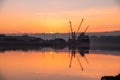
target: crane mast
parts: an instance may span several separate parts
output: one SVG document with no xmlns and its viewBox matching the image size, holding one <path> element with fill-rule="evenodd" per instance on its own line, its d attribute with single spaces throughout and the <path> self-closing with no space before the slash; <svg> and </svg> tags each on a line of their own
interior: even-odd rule
<svg viewBox="0 0 120 80">
<path fill-rule="evenodd" d="M 70 23 L 71 35 L 72 42 L 73 41 L 77 40 L 76 39 L 76 35 L 75 31 L 73 31 L 72 25 L 70 20 L 69 24 Z"/>
<path fill-rule="evenodd" d="M 69 21 L 70 25 L 71 33 L 73 33 L 73 31 L 71 21 Z"/>
</svg>

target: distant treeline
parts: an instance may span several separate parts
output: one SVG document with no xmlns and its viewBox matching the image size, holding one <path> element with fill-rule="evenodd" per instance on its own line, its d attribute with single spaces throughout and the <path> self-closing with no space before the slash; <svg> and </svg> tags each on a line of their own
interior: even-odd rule
<svg viewBox="0 0 120 80">
<path fill-rule="evenodd" d="M 15 36 L 10 35 L 12 36 L 7 36 L 4 34 L 0 34 L 0 41 L 4 40 L 7 41 L 7 40 L 10 41 L 15 41 L 13 40 L 18 41 L 43 41 L 45 40 L 40 37 L 36 37 L 27 35 Z M 120 35 L 118 36 L 106 36 L 102 35 L 104 36 L 90 36 L 90 40 L 97 43 L 101 42 L 106 43 L 120 43 Z M 55 38 L 54 37 L 54 39 L 55 39 Z M 64 39 L 64 38 L 63 37 L 63 39 Z"/>
<path fill-rule="evenodd" d="M 61 44 L 63 47 L 66 43 L 67 44 L 65 40 L 60 38 L 58 38 L 50 40 L 45 40 L 40 37 L 35 37 L 27 35 L 15 36 L 7 36 L 3 34 L 0 34 L 0 46 L 9 46 L 13 45 L 16 46 L 14 45 L 19 46 L 24 46 L 28 45 L 35 46 L 46 46 L 44 47 L 52 46 L 50 47 L 57 45 L 58 43 L 60 47 Z"/>
<path fill-rule="evenodd" d="M 28 35 L 16 36 L 7 36 L 3 34 L 0 34 L 0 41 L 4 41 L 2 40 L 7 41 L 43 41 L 43 39 L 41 38 L 33 37 Z"/>
<path fill-rule="evenodd" d="M 92 40 L 96 42 L 100 42 L 107 43 L 105 42 L 110 43 L 120 43 L 120 36 L 102 36 L 98 37 L 96 36 L 91 36 L 91 40 Z"/>
<path fill-rule="evenodd" d="M 120 36 L 98 36 L 100 37 L 96 36 L 92 36 L 90 37 L 91 41 L 92 48 L 98 48 L 103 49 L 101 48 L 106 49 L 104 48 L 108 49 L 106 48 L 115 49 L 120 49 Z"/>
<path fill-rule="evenodd" d="M 46 47 L 51 46 L 53 47 L 57 45 L 57 46 L 62 47 L 67 47 L 65 46 L 69 45 L 68 41 L 67 41 L 63 38 L 57 38 L 59 37 L 55 38 L 52 38 L 52 40 L 49 40 L 45 39 L 47 40 L 40 38 L 42 37 L 38 37 L 27 35 L 16 36 L 10 35 L 9 36 L 4 34 L 0 34 L 0 46 L 11 46 L 15 45 L 13 46 L 17 45 L 15 46 L 21 45 L 21 46 L 25 45 L 25 46 L 27 45 L 38 46 L 42 45 L 40 46 L 44 46 Z M 120 35 L 118 36 L 106 36 L 102 35 L 104 36 L 89 36 L 90 38 L 90 45 L 91 49 L 97 48 L 100 49 L 119 49 L 120 51 Z M 78 45 L 80 45 L 79 43 Z"/>
</svg>

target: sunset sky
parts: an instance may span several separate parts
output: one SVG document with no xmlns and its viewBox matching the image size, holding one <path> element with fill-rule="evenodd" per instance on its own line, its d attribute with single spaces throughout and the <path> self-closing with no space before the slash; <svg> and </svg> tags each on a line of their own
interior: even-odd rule
<svg viewBox="0 0 120 80">
<path fill-rule="evenodd" d="M 98 32 L 111 31 L 120 30 L 120 7 L 119 0 L 0 0 L 0 33 L 41 33 L 45 32 L 47 33 L 54 32 L 58 32 L 60 33 L 69 32 L 70 28 L 69 27 L 69 22 L 71 19 L 74 30 L 77 30 L 78 27 L 82 18 L 84 18 L 85 19 L 83 23 L 82 27 L 80 31 L 84 31 L 87 25 L 90 25 L 90 27 L 88 30 L 88 32 Z"/>
</svg>

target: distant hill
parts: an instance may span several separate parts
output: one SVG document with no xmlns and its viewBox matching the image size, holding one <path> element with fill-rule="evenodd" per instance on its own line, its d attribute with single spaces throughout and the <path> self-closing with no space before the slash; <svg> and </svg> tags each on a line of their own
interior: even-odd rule
<svg viewBox="0 0 120 80">
<path fill-rule="evenodd" d="M 115 36 L 120 35 L 120 31 L 112 31 L 108 32 L 97 32 L 87 33 L 88 35 L 93 36 Z"/>
<path fill-rule="evenodd" d="M 6 35 L 19 36 L 24 35 L 28 35 L 36 37 L 40 37 L 44 39 L 51 39 L 58 38 L 62 38 L 66 40 L 68 40 L 70 35 L 69 33 L 53 33 L 55 34 L 47 33 L 38 33 L 30 34 L 24 33 L 22 34 L 8 34 Z M 87 35 L 92 36 L 115 36 L 120 35 L 120 31 L 113 31 L 109 32 L 92 32 L 86 33 Z"/>
</svg>

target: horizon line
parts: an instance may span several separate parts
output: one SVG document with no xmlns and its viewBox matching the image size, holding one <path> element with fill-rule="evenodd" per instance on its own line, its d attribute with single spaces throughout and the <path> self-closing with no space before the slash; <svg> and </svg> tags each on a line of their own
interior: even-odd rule
<svg viewBox="0 0 120 80">
<path fill-rule="evenodd" d="M 70 32 L 40 32 L 38 33 L 39 32 L 34 33 L 36 32 L 31 33 L 25 32 L 17 32 L 19 33 L 14 32 L 12 33 L 0 33 L 1 34 L 66 34 Z M 109 31 L 97 32 L 85 32 L 88 33 L 105 33 L 116 32 L 120 32 L 120 30 L 112 30 L 114 31 Z M 80 33 L 82 32 L 77 32 Z"/>
</svg>

